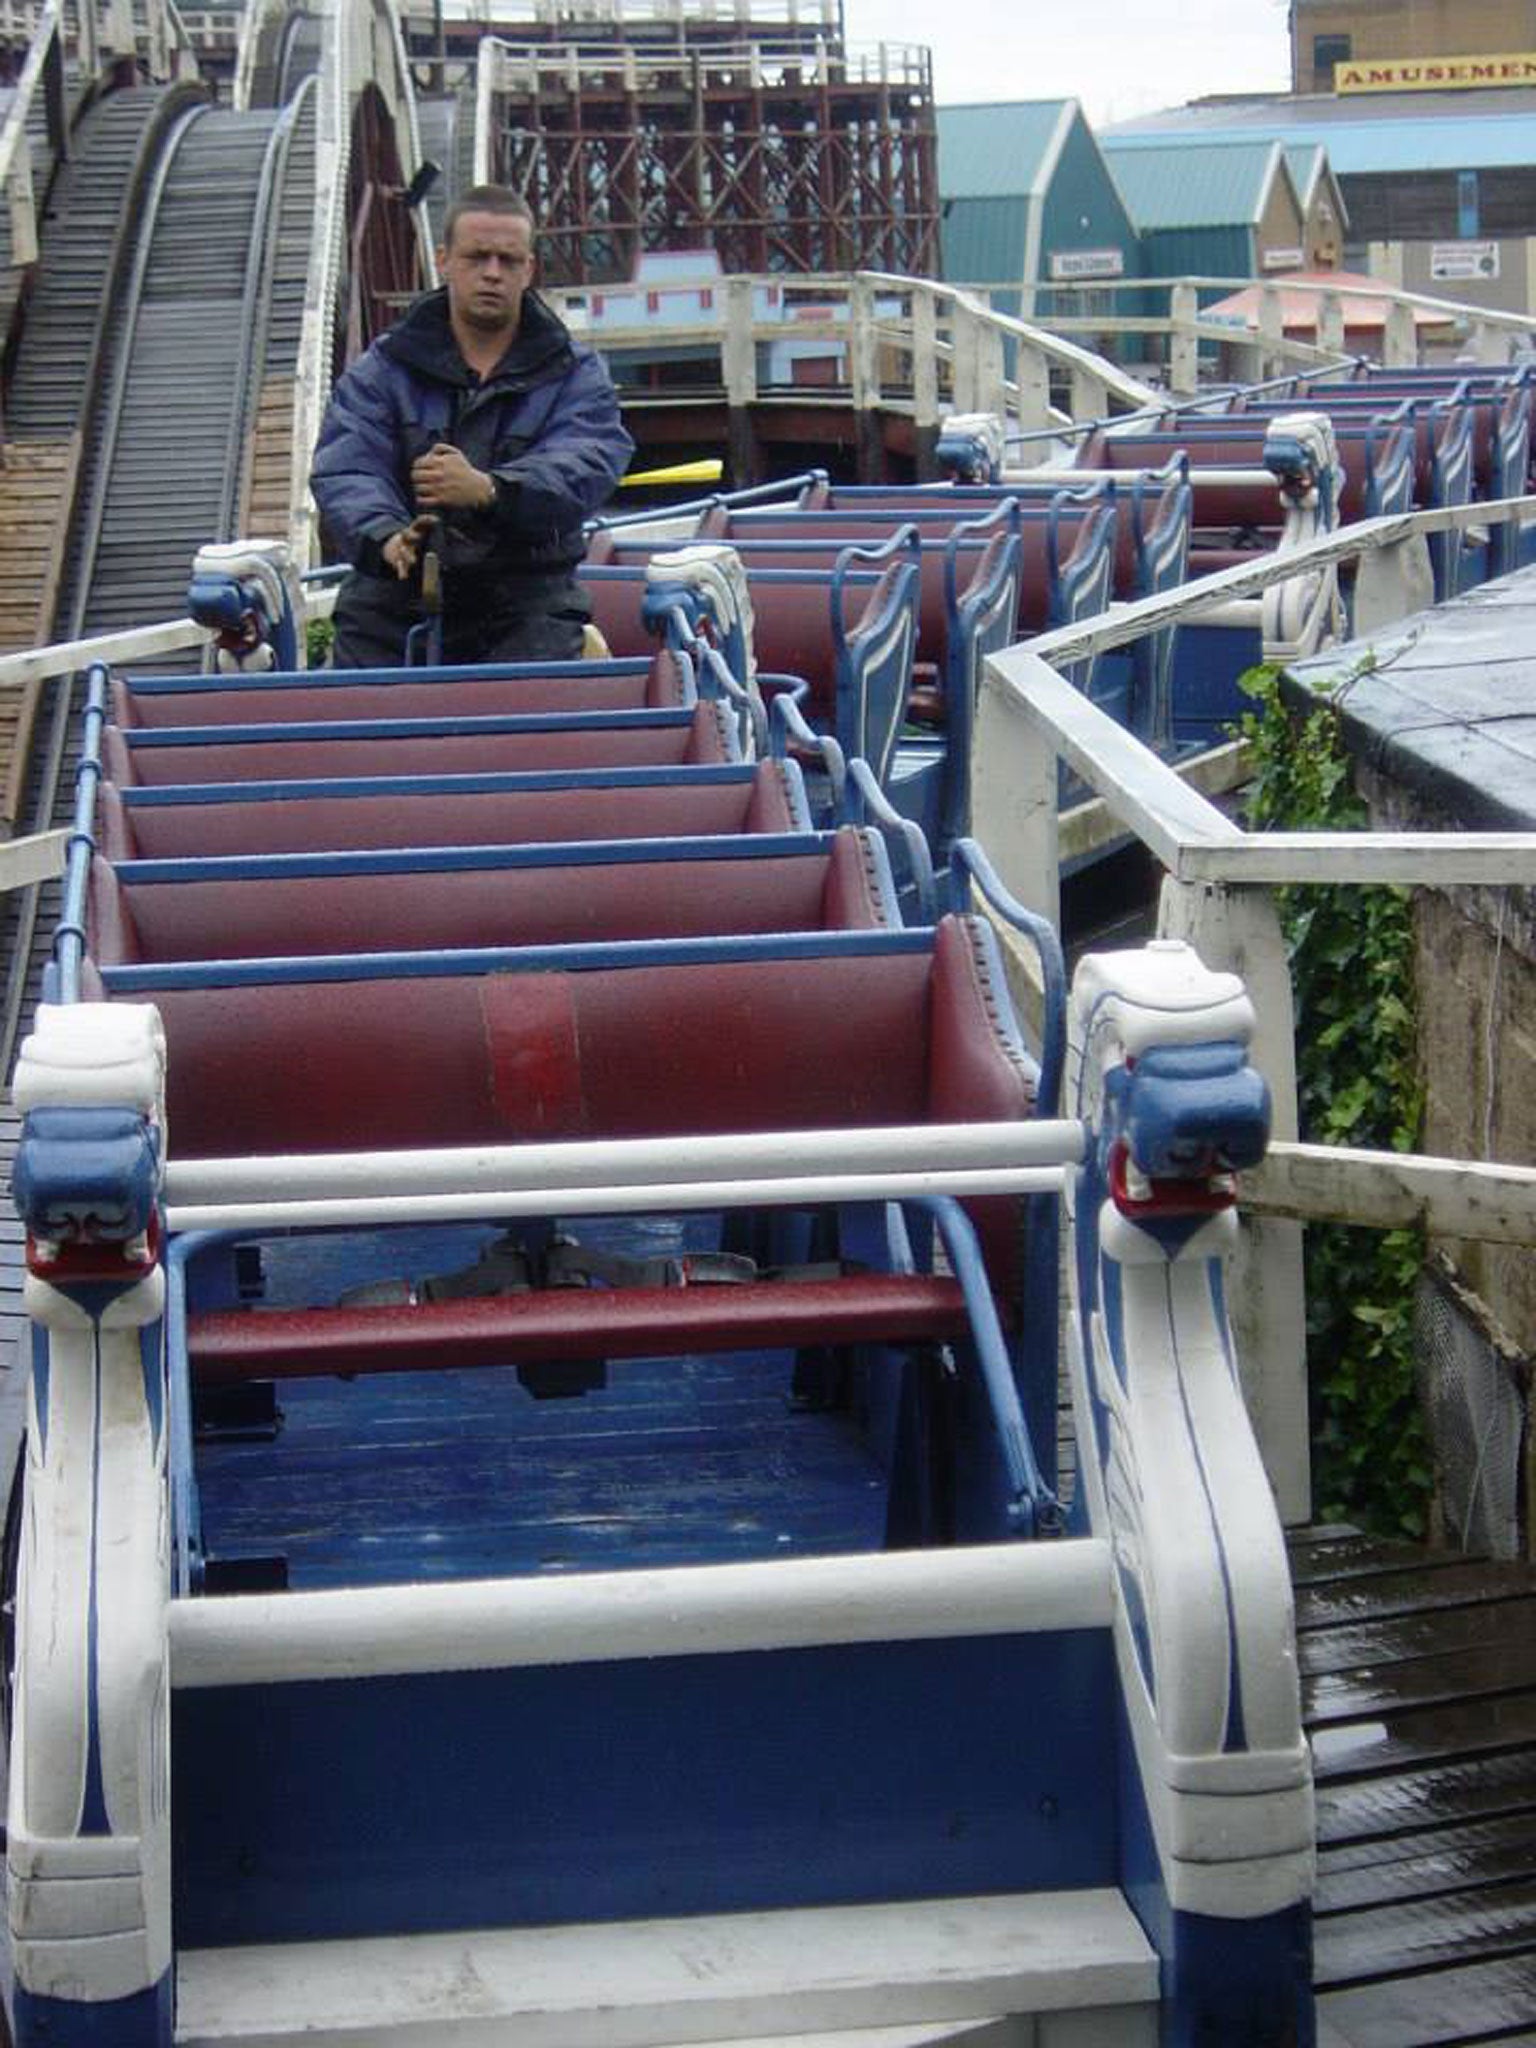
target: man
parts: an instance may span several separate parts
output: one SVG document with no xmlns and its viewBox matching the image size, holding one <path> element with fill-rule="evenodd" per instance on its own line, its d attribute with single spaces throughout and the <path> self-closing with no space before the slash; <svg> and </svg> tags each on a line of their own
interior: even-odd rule
<svg viewBox="0 0 1536 2048">
<path fill-rule="evenodd" d="M 606 501 L 634 450 L 605 367 L 530 289 L 534 266 L 532 215 L 524 200 L 503 187 L 472 188 L 448 210 L 438 259 L 444 287 L 423 297 L 339 379 L 323 423 L 310 483 L 331 538 L 354 566 L 337 597 L 333 659 L 337 667 L 394 666 L 404 661 L 407 633 L 424 615 L 420 564 L 430 544 L 442 567 L 443 659 L 453 662 L 577 657 L 590 608 L 571 571 L 584 555 L 582 521 Z"/>
</svg>

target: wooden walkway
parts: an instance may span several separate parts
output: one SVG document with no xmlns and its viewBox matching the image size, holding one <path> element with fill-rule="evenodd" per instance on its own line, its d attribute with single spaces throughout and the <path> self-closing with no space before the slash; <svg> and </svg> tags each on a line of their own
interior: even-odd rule
<svg viewBox="0 0 1536 2048">
<path fill-rule="evenodd" d="M 1291 1542 L 1304 1703 L 1314 1749 L 1318 1800 L 1319 1871 L 1314 1970 L 1325 2048 L 1430 2048 L 1475 2042 L 1536 2044 L 1536 1570 L 1363 1538 L 1346 1531 L 1311 1530 Z"/>
</svg>

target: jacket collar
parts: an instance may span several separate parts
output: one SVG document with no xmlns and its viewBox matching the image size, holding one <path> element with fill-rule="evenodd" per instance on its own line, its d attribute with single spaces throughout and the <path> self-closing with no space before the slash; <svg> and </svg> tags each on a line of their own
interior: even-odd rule
<svg viewBox="0 0 1536 2048">
<path fill-rule="evenodd" d="M 402 318 L 379 340 L 378 348 L 389 357 L 433 381 L 470 389 L 478 382 L 460 354 L 449 323 L 446 288 L 440 288 L 417 299 Z M 573 357 L 571 338 L 564 325 L 535 292 L 525 293 L 518 332 L 496 367 L 482 384 L 518 386 L 541 379 L 556 367 L 563 369 Z"/>
</svg>

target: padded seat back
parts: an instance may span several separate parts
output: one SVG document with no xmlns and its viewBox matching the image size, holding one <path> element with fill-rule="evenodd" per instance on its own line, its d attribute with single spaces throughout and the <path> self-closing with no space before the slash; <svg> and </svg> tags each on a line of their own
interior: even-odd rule
<svg viewBox="0 0 1536 2048">
<path fill-rule="evenodd" d="M 382 793 L 364 783 L 358 790 L 287 784 L 285 795 L 262 793 L 204 803 L 198 790 L 155 791 L 152 801 L 137 801 L 109 780 L 100 785 L 97 803 L 97 844 L 110 860 L 393 848 L 786 832 L 810 829 L 801 770 L 790 760 L 715 768 L 572 773 L 549 785 L 539 776 L 493 778 L 498 787 L 475 787 L 478 778 L 462 778 L 463 787 L 416 780 Z"/>
<path fill-rule="evenodd" d="M 899 923 L 883 845 L 869 832 L 845 826 L 827 843 L 810 839 L 804 851 L 760 855 L 733 845 L 702 859 L 658 848 L 636 859 L 634 841 L 605 859 L 507 858 L 468 865 L 423 865 L 403 855 L 385 869 L 370 861 L 367 873 L 329 871 L 273 877 L 149 880 L 119 874 L 99 855 L 93 866 L 87 906 L 87 949 L 98 965 L 564 944 L 688 936 L 882 927 Z"/>
<path fill-rule="evenodd" d="M 1033 1110 L 1035 1070 L 1020 1045 L 991 928 L 974 917 L 948 917 L 928 945 L 913 949 L 918 934 L 891 933 L 888 948 L 793 958 L 545 972 L 277 985 L 158 992 L 168 1043 L 168 1122 L 177 1158 L 273 1153 L 848 1127 L 1027 1116 Z M 1022 1208 L 1015 1198 L 984 1198 L 972 1207 L 996 1286 L 1016 1300 Z"/>
<path fill-rule="evenodd" d="M 558 713 L 670 708 L 692 705 L 694 694 L 690 664 L 674 651 L 645 648 L 645 661 L 586 663 L 553 672 L 526 666 L 491 675 L 460 671 L 403 671 L 388 680 L 351 681 L 344 672 L 321 672 L 293 677 L 255 676 L 233 688 L 207 676 L 132 680 L 114 672 L 112 679 L 113 717 L 125 729 Z"/>
<path fill-rule="evenodd" d="M 1202 530 L 1252 527 L 1261 532 L 1279 531 L 1284 517 L 1277 485 L 1265 478 L 1250 484 L 1214 483 L 1201 474 L 1212 469 L 1263 470 L 1265 426 L 1259 421 L 1245 431 L 1240 414 L 1156 433 L 1094 435 L 1080 456 L 1084 468 L 1127 470 L 1160 466 L 1176 453 L 1186 450 L 1190 459 L 1189 480 L 1194 492 L 1193 525 Z M 1406 424 L 1394 428 L 1346 422 L 1334 428 L 1343 472 L 1339 517 L 1347 524 L 1367 516 L 1372 471 L 1395 470 L 1399 442 L 1410 436 Z"/>
<path fill-rule="evenodd" d="M 657 644 L 641 615 L 645 586 L 644 573 L 588 561 L 576 571 L 592 609 L 593 623 L 601 632 L 612 654 L 619 657 L 638 655 Z"/>
<path fill-rule="evenodd" d="M 1171 587 L 1179 578 L 1163 568 L 1182 559 L 1180 533 L 1187 545 L 1190 497 L 1182 479 L 1152 472 L 1134 480 L 1140 489 L 1139 517 L 1143 543 L 1153 565 L 1148 575 L 1137 545 L 1138 507 L 1134 490 L 1117 484 L 1109 487 L 1116 518 L 1113 594 L 1127 601 Z M 812 510 L 884 517 L 897 522 L 915 521 L 926 534 L 930 519 L 971 520 L 1010 498 L 1019 501 L 1023 523 L 1048 511 L 1063 489 L 1059 482 L 1031 485 L 1025 480 L 993 485 L 949 484 L 941 492 L 929 486 L 832 486 Z"/>
<path fill-rule="evenodd" d="M 700 702 L 691 713 L 616 713 L 546 727 L 361 736 L 344 726 L 285 737 L 278 727 L 271 738 L 226 740 L 216 737 L 229 728 L 206 727 L 207 737 L 176 742 L 167 734 L 127 734 L 111 725 L 102 734 L 103 772 L 121 786 L 237 782 L 300 778 L 313 779 L 575 770 L 606 766 L 673 766 L 689 763 L 728 762 L 740 758 L 735 726 L 718 702 Z"/>
<path fill-rule="evenodd" d="M 285 984 L 156 993 L 168 1038 L 168 1115 L 177 1156 L 434 1146 L 892 1123 L 925 1115 L 931 955 L 900 950 L 892 954 L 547 972 Z"/>
<path fill-rule="evenodd" d="M 753 644 L 757 668 L 764 674 L 790 674 L 809 685 L 808 715 L 824 729 L 836 728 L 838 687 L 832 613 L 832 570 L 844 547 L 857 544 L 853 539 L 807 551 L 743 550 L 754 616 Z M 638 543 L 617 541 L 608 533 L 595 565 L 601 569 L 628 570 L 634 579 L 632 597 L 615 595 L 618 575 L 588 579 L 592 590 L 610 586 L 603 603 L 622 613 L 632 601 L 638 618 L 646 568 L 654 554 L 672 552 L 677 542 Z M 888 587 L 887 572 L 855 565 L 842 584 L 839 613 L 845 634 L 857 634 L 862 623 L 880 611 Z M 942 580 L 939 599 L 942 615 Z"/>
</svg>

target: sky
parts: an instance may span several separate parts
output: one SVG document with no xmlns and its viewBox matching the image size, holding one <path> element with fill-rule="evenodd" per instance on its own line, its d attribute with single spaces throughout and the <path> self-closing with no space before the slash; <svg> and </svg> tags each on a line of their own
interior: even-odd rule
<svg viewBox="0 0 1536 2048">
<path fill-rule="evenodd" d="M 931 51 L 937 105 L 1076 96 L 1095 127 L 1214 92 L 1284 92 L 1290 83 L 1287 0 L 1058 0 L 871 0 L 844 0 L 845 37 L 850 44 L 886 42 L 926 44 Z"/>
</svg>

